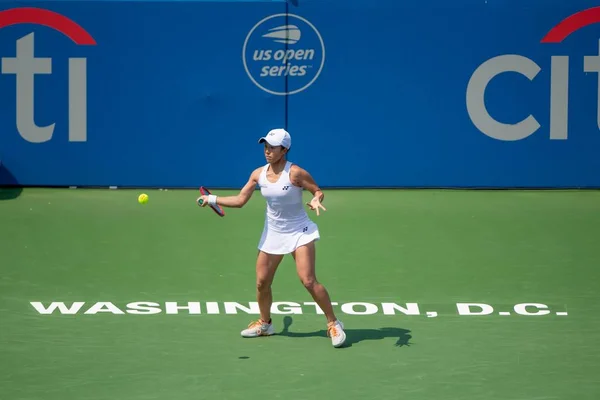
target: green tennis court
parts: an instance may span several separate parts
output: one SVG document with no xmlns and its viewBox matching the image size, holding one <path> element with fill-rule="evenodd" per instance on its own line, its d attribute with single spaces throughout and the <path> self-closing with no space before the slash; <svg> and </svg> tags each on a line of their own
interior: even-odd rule
<svg viewBox="0 0 600 400">
<path fill-rule="evenodd" d="M 600 326 L 600 191 L 573 191 L 325 190 L 327 212 L 313 219 L 319 224 L 321 239 L 317 246 L 317 276 L 328 288 L 337 314 L 347 327 L 348 346 L 336 350 L 325 335 L 325 320 L 296 276 L 292 259 L 285 259 L 277 274 L 273 289 L 276 336 L 245 340 L 238 334 L 256 317 L 254 264 L 264 216 L 264 202 L 258 191 L 244 209 L 227 209 L 225 219 L 195 205 L 197 191 L 177 190 L 23 189 L 21 194 L 1 189 L 0 214 L 0 400 L 47 400 L 334 399 L 579 400 L 600 398 L 600 351 L 597 344 Z M 149 203 L 140 206 L 136 199 L 141 191 L 149 194 Z"/>
</svg>

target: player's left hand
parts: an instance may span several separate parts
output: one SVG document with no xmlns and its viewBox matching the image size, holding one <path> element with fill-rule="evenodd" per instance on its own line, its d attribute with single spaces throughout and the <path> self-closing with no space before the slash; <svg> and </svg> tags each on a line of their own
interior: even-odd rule
<svg viewBox="0 0 600 400">
<path fill-rule="evenodd" d="M 318 217 L 320 214 L 319 208 L 320 209 L 324 209 L 322 210 L 326 211 L 326 209 L 321 203 L 318 197 L 313 197 L 313 198 L 310 202 L 306 203 L 310 208 L 311 210 L 315 210 Z"/>
</svg>

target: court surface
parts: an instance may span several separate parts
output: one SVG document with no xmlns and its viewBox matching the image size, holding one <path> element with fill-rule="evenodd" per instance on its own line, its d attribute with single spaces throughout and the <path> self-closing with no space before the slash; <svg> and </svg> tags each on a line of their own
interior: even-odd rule
<svg viewBox="0 0 600 400">
<path fill-rule="evenodd" d="M 328 211 L 313 219 L 319 224 L 321 239 L 317 246 L 317 276 L 330 292 L 338 316 L 347 327 L 348 346 L 335 350 L 325 335 L 325 320 L 298 279 L 291 258 L 285 258 L 274 280 L 273 295 L 283 313 L 272 314 L 278 336 L 244 340 L 238 333 L 259 315 L 252 314 L 255 297 L 254 263 L 264 216 L 264 202 L 258 191 L 244 209 L 227 209 L 225 219 L 195 205 L 197 190 L 145 190 L 150 200 L 145 206 L 136 202 L 140 190 L 26 189 L 19 193 L 1 190 L 0 215 L 0 400 L 71 400 L 312 399 L 579 400 L 600 398 L 600 352 L 598 344 L 600 324 L 600 193 L 596 191 L 545 191 L 327 190 L 324 204 Z M 52 302 L 64 302 L 64 308 L 45 314 Z M 458 309 L 457 303 L 476 303 L 481 305 Z M 464 315 L 465 309 L 482 315 Z"/>
</svg>

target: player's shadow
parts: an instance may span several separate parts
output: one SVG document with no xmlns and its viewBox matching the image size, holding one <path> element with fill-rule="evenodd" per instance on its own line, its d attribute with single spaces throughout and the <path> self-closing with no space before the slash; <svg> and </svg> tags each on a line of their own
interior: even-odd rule
<svg viewBox="0 0 600 400">
<path fill-rule="evenodd" d="M 400 328 L 385 327 L 377 329 L 361 329 L 345 328 L 346 341 L 342 347 L 350 347 L 353 345 L 365 340 L 380 340 L 388 338 L 395 339 L 394 347 L 399 347 L 410 346 L 412 337 L 409 330 Z M 289 329 L 292 324 L 293 320 L 291 316 L 285 316 L 283 322 L 284 325 L 282 331 L 277 335 L 296 338 L 311 337 L 327 337 L 327 333 L 325 329 L 312 332 L 293 332 Z"/>
</svg>

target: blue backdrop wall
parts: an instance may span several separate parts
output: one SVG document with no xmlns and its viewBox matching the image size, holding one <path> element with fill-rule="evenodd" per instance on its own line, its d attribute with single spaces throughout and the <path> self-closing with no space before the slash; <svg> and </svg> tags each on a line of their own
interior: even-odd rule
<svg viewBox="0 0 600 400">
<path fill-rule="evenodd" d="M 600 187 L 600 142 L 599 85 L 600 10 L 592 0 L 516 0 L 408 1 L 390 0 L 292 0 L 287 1 L 25 1 L 0 3 L 0 134 L 1 184 L 41 185 L 199 187 L 242 187 L 253 169 L 265 163 L 258 138 L 274 127 L 286 127 L 294 138 L 290 158 L 310 171 L 322 187 Z"/>
</svg>

